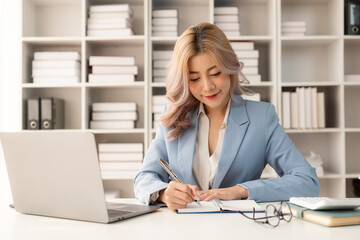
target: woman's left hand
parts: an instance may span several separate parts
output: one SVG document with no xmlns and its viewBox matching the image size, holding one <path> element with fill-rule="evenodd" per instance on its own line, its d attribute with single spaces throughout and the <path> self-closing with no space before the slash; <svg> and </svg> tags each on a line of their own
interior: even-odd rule
<svg viewBox="0 0 360 240">
<path fill-rule="evenodd" d="M 238 200 L 246 198 L 248 198 L 248 193 L 247 189 L 244 188 L 239 185 L 235 185 L 235 186 L 227 188 L 212 189 L 210 190 L 204 191 L 200 191 L 199 194 L 200 201 L 210 201 L 214 199 L 215 198 L 217 198 L 221 200 Z"/>
</svg>

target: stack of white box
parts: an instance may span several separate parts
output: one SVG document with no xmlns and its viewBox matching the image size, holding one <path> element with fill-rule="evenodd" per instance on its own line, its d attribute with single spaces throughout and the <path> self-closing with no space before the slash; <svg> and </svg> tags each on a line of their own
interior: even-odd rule
<svg viewBox="0 0 360 240">
<path fill-rule="evenodd" d="M 137 106 L 135 102 L 96 102 L 92 104 L 92 117 L 90 123 L 90 129 L 131 129 L 135 128 L 135 122 L 137 119 Z"/>
<path fill-rule="evenodd" d="M 135 81 L 135 78 L 138 73 L 138 67 L 135 63 L 135 57 L 131 56 L 89 56 L 89 64 L 92 68 L 92 72 L 89 76 L 89 82 L 102 83 L 106 82 L 109 83 L 130 83 Z"/>
<path fill-rule="evenodd" d="M 161 116 L 161 114 L 164 108 L 169 102 L 165 95 L 154 95 L 156 96 L 152 96 L 152 104 L 153 122 L 153 128 L 156 129 L 160 122 Z"/>
<path fill-rule="evenodd" d="M 261 174 L 260 178 L 264 179 L 265 178 L 274 178 L 279 177 L 278 175 L 272 167 L 271 167 L 268 163 L 263 170 L 262 174 Z"/>
<path fill-rule="evenodd" d="M 90 6 L 88 22 L 87 31 L 87 36 L 112 37 L 121 37 L 134 35 L 134 32 L 132 28 L 132 20 L 133 12 L 129 4 L 115 4 L 111 5 L 98 5 Z"/>
<path fill-rule="evenodd" d="M 171 50 L 154 50 L 153 53 L 153 82 L 164 82 L 166 81 L 167 71 L 167 67 L 169 64 L 173 54 L 173 51 Z"/>
<path fill-rule="evenodd" d="M 101 172 L 103 178 L 116 178 L 120 177 L 127 178 L 133 178 L 141 168 L 143 157 L 143 143 L 100 143 L 98 146 L 100 166 Z"/>
<path fill-rule="evenodd" d="M 233 49 L 238 57 L 239 61 L 240 61 L 244 63 L 244 67 L 242 70 L 242 72 L 250 82 L 251 83 L 256 83 L 261 81 L 261 76 L 259 73 L 259 67 L 258 69 L 259 63 L 259 51 L 254 49 L 254 42 L 230 42 Z"/>
<path fill-rule="evenodd" d="M 227 37 L 236 37 L 240 36 L 240 32 L 239 13 L 238 7 L 215 7 L 214 12 L 214 23 L 224 32 Z"/>
<path fill-rule="evenodd" d="M 304 36 L 306 31 L 306 22 L 304 21 L 283 21 L 282 24 L 282 36 Z"/>
<path fill-rule="evenodd" d="M 323 164 L 324 164 L 322 159 L 320 155 L 315 153 L 312 151 L 311 150 L 310 155 L 305 156 L 305 158 L 309 163 L 311 166 L 315 168 L 317 176 L 323 176 L 324 174 L 324 169 Z"/>
<path fill-rule="evenodd" d="M 163 9 L 161 10 L 153 10 L 152 15 L 152 36 L 165 37 L 177 37 L 178 35 L 178 13 L 177 9 Z"/>
<path fill-rule="evenodd" d="M 62 51 L 64 52 L 34 52 L 34 59 L 32 63 L 32 71 L 33 83 L 40 84 L 50 84 L 55 85 L 68 84 L 72 84 L 80 82 L 80 52 Z"/>
</svg>

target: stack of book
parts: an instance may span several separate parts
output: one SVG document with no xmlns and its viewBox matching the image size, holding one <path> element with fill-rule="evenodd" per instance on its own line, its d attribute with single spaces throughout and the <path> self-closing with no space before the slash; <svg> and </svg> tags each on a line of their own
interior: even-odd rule
<svg viewBox="0 0 360 240">
<path fill-rule="evenodd" d="M 177 37 L 178 35 L 178 13 L 177 9 L 163 9 L 161 10 L 153 10 L 152 15 L 152 36 L 167 37 Z"/>
<path fill-rule="evenodd" d="M 89 64 L 92 69 L 92 73 L 89 74 L 89 82 L 94 83 L 131 83 L 135 81 L 135 77 L 138 73 L 138 67 L 135 63 L 135 57 L 131 56 L 89 56 Z"/>
<path fill-rule="evenodd" d="M 360 211 L 353 209 L 343 209 L 321 210 L 312 210 L 290 203 L 290 209 L 294 217 L 319 224 L 324 226 L 331 227 L 335 227 L 353 225 L 360 224 Z"/>
<path fill-rule="evenodd" d="M 134 177 L 141 167 L 143 158 L 143 143 L 100 143 L 98 146 L 99 157 L 101 173 L 103 178 L 129 177 Z"/>
<path fill-rule="evenodd" d="M 281 26 L 282 36 L 304 36 L 306 31 L 306 22 L 304 21 L 283 21 Z"/>
<path fill-rule="evenodd" d="M 92 104 L 92 115 L 90 123 L 90 129 L 131 129 L 135 128 L 135 122 L 137 119 L 137 106 L 135 102 L 96 102 Z"/>
<path fill-rule="evenodd" d="M 320 176 L 324 176 L 324 169 L 323 164 L 324 164 L 322 159 L 320 155 L 315 153 L 316 152 L 311 151 L 310 154 L 311 155 L 306 155 L 304 156 L 306 160 L 307 160 L 310 165 L 316 169 L 316 173 L 318 177 Z"/>
<path fill-rule="evenodd" d="M 167 71 L 167 67 L 169 64 L 173 54 L 173 51 L 171 50 L 154 50 L 153 53 L 153 82 L 164 82 L 166 81 Z"/>
<path fill-rule="evenodd" d="M 224 32 L 227 37 L 235 37 L 240 36 L 240 29 L 239 16 L 238 18 L 239 12 L 238 7 L 215 7 L 214 12 L 214 23 Z"/>
<path fill-rule="evenodd" d="M 282 124 L 285 129 L 312 129 L 325 128 L 325 97 L 324 92 L 317 92 L 317 87 L 298 87 L 295 92 L 282 92 Z"/>
<path fill-rule="evenodd" d="M 257 83 L 261 81 L 261 76 L 259 73 L 259 69 L 258 65 L 259 61 L 259 51 L 254 49 L 254 42 L 230 42 L 231 45 L 236 54 L 237 55 L 240 62 L 243 62 L 244 66 L 242 70 L 242 72 L 250 82 L 251 83 Z"/>
<path fill-rule="evenodd" d="M 87 36 L 112 37 L 121 37 L 134 35 L 134 32 L 132 28 L 132 20 L 133 12 L 129 4 L 115 4 L 111 5 L 100 5 L 90 6 L 87 30 Z"/>
<path fill-rule="evenodd" d="M 70 51 L 54 52 L 34 52 L 34 59 L 32 62 L 32 71 L 33 83 L 40 84 L 72 84 L 80 82 L 80 61 L 81 57 L 79 52 Z"/>
<path fill-rule="evenodd" d="M 152 96 L 152 104 L 153 122 L 153 128 L 156 129 L 160 122 L 162 110 L 164 109 L 165 105 L 169 103 L 169 102 L 165 95 L 154 95 L 156 96 Z"/>
</svg>

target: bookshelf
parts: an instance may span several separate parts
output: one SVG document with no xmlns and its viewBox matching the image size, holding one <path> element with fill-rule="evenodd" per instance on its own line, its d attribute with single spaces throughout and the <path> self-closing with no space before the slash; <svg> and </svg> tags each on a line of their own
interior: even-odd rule
<svg viewBox="0 0 360 240">
<path fill-rule="evenodd" d="M 339 197 L 352 197 L 351 182 L 360 175 L 360 151 L 358 147 L 360 142 L 360 111 L 357 111 L 360 100 L 360 82 L 345 82 L 344 74 L 359 74 L 360 37 L 344 35 L 344 4 L 342 0 L 185 0 L 49 0 L 22 0 L 22 42 L 21 97 L 23 102 L 21 128 L 25 130 L 26 117 L 25 100 L 31 97 L 57 97 L 65 99 L 65 129 L 55 131 L 90 131 L 94 133 L 97 142 L 144 143 L 144 154 L 148 148 L 155 133 L 152 122 L 152 96 L 165 94 L 165 83 L 152 82 L 153 69 L 152 54 L 153 50 L 172 50 L 178 37 L 152 37 L 152 9 L 178 9 L 179 29 L 180 35 L 188 26 L 203 22 L 214 22 L 214 7 L 235 6 L 239 7 L 240 37 L 229 37 L 229 41 L 254 41 L 255 47 L 259 52 L 259 71 L 262 81 L 248 86 L 252 90 L 261 93 L 261 100 L 271 102 L 275 106 L 281 119 L 281 91 L 286 90 L 293 90 L 297 87 L 316 87 L 325 93 L 326 111 L 326 129 L 290 129 L 286 132 L 303 154 L 313 150 L 320 154 L 324 160 L 325 174 L 320 179 L 322 196 Z M 61 85 L 40 85 L 31 83 L 31 63 L 34 51 L 64 50 L 79 51 L 81 55 L 81 82 L 77 84 Z M 93 5 L 129 3 L 134 12 L 133 25 L 135 35 L 127 37 L 86 37 L 86 24 L 89 7 Z M 91 55 L 113 56 L 122 55 L 133 55 L 140 71 L 134 84 L 97 84 L 86 81 L 89 71 L 88 60 Z M 91 104 L 98 101 L 133 101 L 137 103 L 139 116 L 135 129 L 117 129 L 97 130 L 89 129 L 90 111 Z M 121 189 L 121 196 L 132 196 L 132 180 L 134 176 L 126 175 L 117 178 L 104 178 L 104 185 L 107 190 Z M 281 21 L 302 20 L 306 21 L 306 35 L 298 37 L 281 36 Z"/>
</svg>

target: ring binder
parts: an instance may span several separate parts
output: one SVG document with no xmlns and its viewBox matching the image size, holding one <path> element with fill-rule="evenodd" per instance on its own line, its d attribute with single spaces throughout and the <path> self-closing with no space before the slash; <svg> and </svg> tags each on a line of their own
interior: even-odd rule
<svg viewBox="0 0 360 240">
<path fill-rule="evenodd" d="M 63 129 L 64 127 L 64 101 L 63 99 L 51 98 L 41 98 L 41 129 Z"/>
<path fill-rule="evenodd" d="M 40 103 L 39 98 L 35 98 L 37 99 L 28 99 L 27 102 L 27 129 L 35 130 L 36 129 L 40 129 L 40 120 L 39 122 L 40 116 Z"/>
<path fill-rule="evenodd" d="M 345 34 L 350 35 L 359 35 L 360 33 L 360 0 L 345 0 L 345 6 L 344 4 L 345 10 Z"/>
</svg>

